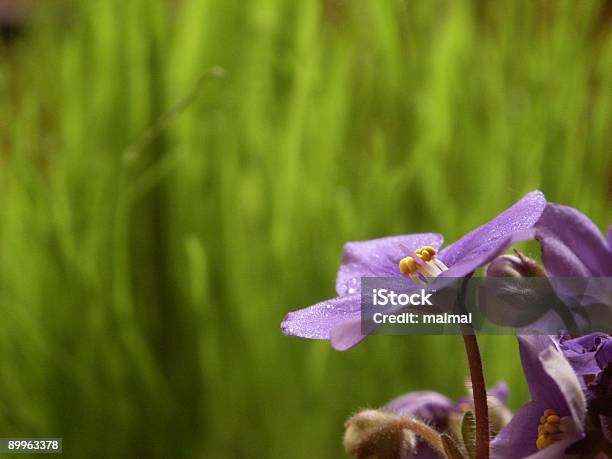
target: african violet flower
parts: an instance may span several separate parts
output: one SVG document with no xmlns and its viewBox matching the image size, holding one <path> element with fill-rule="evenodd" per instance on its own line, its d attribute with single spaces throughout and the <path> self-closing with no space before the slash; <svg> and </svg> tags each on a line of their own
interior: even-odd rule
<svg viewBox="0 0 612 459">
<path fill-rule="evenodd" d="M 378 410 L 367 409 L 356 414 L 347 421 L 344 441 L 345 449 L 355 457 L 391 457 L 395 459 L 437 459 L 441 457 L 439 438 L 440 433 L 452 433 L 455 438 L 461 438 L 461 421 L 465 411 L 473 411 L 474 408 L 470 399 L 466 398 L 454 401 L 439 393 L 430 391 L 420 391 L 406 394 L 393 400 Z M 497 432 L 510 421 L 511 413 L 505 405 L 508 394 L 508 389 L 505 383 L 499 383 L 488 392 L 489 404 L 489 414 L 492 430 Z"/>
<path fill-rule="evenodd" d="M 492 442 L 492 458 L 527 457 L 534 459 L 577 457 L 602 458 L 609 457 L 612 452 L 612 368 L 606 360 L 605 352 L 598 357 L 598 352 L 607 347 L 608 337 L 600 333 L 573 339 L 557 339 L 550 336 L 532 336 L 519 338 L 521 358 L 532 400 L 523 407 Z M 584 381 L 592 378 L 583 379 L 581 375 L 593 376 L 596 372 L 596 378 L 585 387 Z M 598 369 L 603 364 L 605 369 Z"/>
<path fill-rule="evenodd" d="M 314 339 L 328 339 L 337 350 L 347 350 L 365 338 L 361 331 L 360 310 L 360 278 L 365 277 L 408 277 L 415 281 L 415 287 L 433 277 L 463 277 L 488 263 L 515 242 L 533 238 L 534 234 L 533 228 L 547 205 L 544 195 L 537 190 L 529 193 L 511 207 L 489 222 L 472 231 L 438 253 L 444 238 L 437 233 L 427 233 L 390 237 L 361 242 L 349 242 L 344 247 L 344 253 L 336 282 L 337 298 L 321 302 L 310 307 L 287 314 L 281 325 L 284 334 Z"/>
<path fill-rule="evenodd" d="M 520 336 L 519 341 L 521 360 L 532 400 L 517 412 L 510 423 L 497 435 L 491 446 L 491 454 L 493 458 L 528 457 L 533 459 L 564 458 L 567 448 L 585 437 L 587 406 L 581 383 L 569 363 L 560 351 L 554 339 L 549 336 Z"/>
<path fill-rule="evenodd" d="M 492 444 L 492 458 L 518 457 L 527 457 L 535 459 L 580 457 L 601 459 L 612 456 L 612 367 L 610 363 L 609 350 L 610 336 L 602 334 L 593 334 L 577 338 L 556 338 L 549 336 L 519 337 L 521 357 L 532 400 L 518 412 L 508 426 L 501 431 Z"/>
</svg>

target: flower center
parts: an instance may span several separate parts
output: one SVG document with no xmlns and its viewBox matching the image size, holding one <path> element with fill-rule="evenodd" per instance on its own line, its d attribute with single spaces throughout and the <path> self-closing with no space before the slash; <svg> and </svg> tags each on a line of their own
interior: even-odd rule
<svg viewBox="0 0 612 459">
<path fill-rule="evenodd" d="M 407 256 L 400 260 L 399 265 L 399 270 L 402 275 L 409 277 L 417 283 L 422 285 L 428 281 L 428 278 L 434 278 L 449 268 L 435 256 L 437 253 L 434 247 L 429 246 L 425 246 L 415 250 L 415 257 L 411 256 Z"/>
<path fill-rule="evenodd" d="M 538 427 L 538 435 L 536 445 L 539 450 L 545 449 L 552 444 L 570 435 L 574 428 L 574 422 L 570 416 L 560 417 L 556 411 L 552 409 L 546 409 L 540 419 L 540 423 Z"/>
</svg>

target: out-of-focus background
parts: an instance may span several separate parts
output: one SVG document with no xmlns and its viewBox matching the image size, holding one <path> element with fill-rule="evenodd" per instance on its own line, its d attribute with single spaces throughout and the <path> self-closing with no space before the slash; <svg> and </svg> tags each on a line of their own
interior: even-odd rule
<svg viewBox="0 0 612 459">
<path fill-rule="evenodd" d="M 374 337 L 347 353 L 333 352 L 328 343 L 282 337 L 279 324 L 285 313 L 334 295 L 334 279 L 344 241 L 423 231 L 441 231 L 449 242 L 497 214 L 529 190 L 541 188 L 550 200 L 579 207 L 604 229 L 612 217 L 612 3 L 595 1 L 433 1 L 264 0 L 249 2 L 221 0 L 1 1 L 0 67 L 0 436 L 62 436 L 66 457 L 342 458 L 341 437 L 345 418 L 358 407 L 379 405 L 408 390 L 431 389 L 462 397 L 466 372 L 461 340 L 456 337 Z M 511 407 L 516 408 L 527 399 L 513 337 L 485 338 L 483 348 L 488 380 L 506 379 L 512 387 Z"/>
</svg>

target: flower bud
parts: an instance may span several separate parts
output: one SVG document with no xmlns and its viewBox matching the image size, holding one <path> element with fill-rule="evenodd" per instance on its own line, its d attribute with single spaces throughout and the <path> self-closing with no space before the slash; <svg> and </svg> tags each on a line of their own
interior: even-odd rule
<svg viewBox="0 0 612 459">
<path fill-rule="evenodd" d="M 511 421 L 512 417 L 512 413 L 500 399 L 494 396 L 488 396 L 488 409 L 490 428 L 492 432 L 497 433 Z"/>
<path fill-rule="evenodd" d="M 484 316 L 491 322 L 497 325 L 517 328 L 528 327 L 534 324 L 557 304 L 557 298 L 547 279 L 545 272 L 535 261 L 518 251 L 511 255 L 504 255 L 496 258 L 488 265 L 484 287 L 479 293 L 479 307 Z M 546 322 L 547 329 L 555 328 L 553 323 Z"/>
<path fill-rule="evenodd" d="M 496 258 L 489 264 L 486 273 L 487 277 L 546 277 L 546 274 L 543 268 L 534 260 L 528 257 L 515 249 L 515 255 L 503 255 Z"/>
<path fill-rule="evenodd" d="M 343 442 L 345 450 L 354 457 L 358 459 L 374 458 L 381 459 L 393 459 L 405 457 L 414 450 L 416 441 L 415 435 L 402 424 L 402 417 L 392 413 L 369 409 L 360 412 L 350 418 L 346 423 L 346 429 Z"/>
</svg>

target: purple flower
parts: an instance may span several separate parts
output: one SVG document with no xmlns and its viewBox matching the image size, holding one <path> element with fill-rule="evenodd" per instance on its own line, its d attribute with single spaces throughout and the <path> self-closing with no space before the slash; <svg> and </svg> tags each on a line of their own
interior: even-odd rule
<svg viewBox="0 0 612 459">
<path fill-rule="evenodd" d="M 531 400 L 518 411 L 512 420 L 497 436 L 491 444 L 492 458 L 529 457 L 534 459 L 563 458 L 567 448 L 585 436 L 585 422 L 587 407 L 582 387 L 577 376 L 551 336 L 520 336 L 519 341 L 521 359 L 530 393 Z"/>
<path fill-rule="evenodd" d="M 535 237 L 534 226 L 539 220 L 546 205 L 544 195 L 538 191 L 533 191 L 491 221 L 474 230 L 438 253 L 444 239 L 440 234 L 428 233 L 389 237 L 361 242 L 349 242 L 344 247 L 344 253 L 336 282 L 337 298 L 321 302 L 307 308 L 287 314 L 281 325 L 284 334 L 314 339 L 328 339 L 336 350 L 350 349 L 366 337 L 361 332 L 360 307 L 360 278 L 365 277 L 409 277 L 415 281 L 415 287 L 433 277 L 464 277 L 489 262 L 514 243 Z"/>
<path fill-rule="evenodd" d="M 382 410 L 392 412 L 404 416 L 413 417 L 423 421 L 439 432 L 448 429 L 451 416 L 456 415 L 461 412 L 460 409 L 455 402 L 443 395 L 432 391 L 423 391 L 421 392 L 415 392 L 404 395 L 393 400 L 383 407 Z M 425 441 L 419 441 L 415 446 L 415 452 L 407 457 L 414 457 L 420 459 L 437 459 L 441 456 Z"/>
<path fill-rule="evenodd" d="M 590 219 L 576 209 L 548 202 L 536 227 L 536 239 L 540 242 L 542 249 L 542 260 L 549 275 L 557 277 L 601 277 L 612 276 L 612 226 L 608 231 L 608 239 L 606 240 L 597 227 Z"/>
<path fill-rule="evenodd" d="M 459 439 L 461 436 L 460 427 L 463 414 L 468 410 L 473 411 L 474 408 L 469 398 L 464 398 L 454 401 L 444 395 L 431 391 L 419 391 L 403 395 L 391 401 L 381 408 L 380 411 L 393 413 L 403 417 L 413 418 L 423 422 L 439 432 L 452 431 Z M 494 428 L 498 430 L 507 424 L 512 415 L 505 405 L 508 395 L 508 388 L 505 383 L 501 382 L 488 391 L 490 410 L 490 418 Z M 433 458 L 439 459 L 440 455 L 425 441 L 418 441 L 414 451 L 408 458 L 428 459 Z"/>
<path fill-rule="evenodd" d="M 612 341 L 608 334 L 596 333 L 576 338 L 544 336 L 527 336 L 519 337 L 521 357 L 532 400 L 519 411 L 510 423 L 496 438 L 492 444 L 493 457 L 562 458 L 569 454 L 565 451 L 571 446 L 578 451 L 590 451 L 597 455 L 598 445 L 608 443 L 601 439 L 603 435 L 598 415 L 605 411 L 611 403 L 612 392 L 609 387 L 612 382 L 605 372 L 612 359 Z M 569 277 L 599 277 L 612 276 L 612 231 L 609 230 L 607 241 L 592 221 L 574 208 L 548 203 L 536 227 L 536 238 L 542 246 L 542 260 L 556 290 L 566 298 L 571 298 L 573 285 L 554 278 Z M 592 296 L 598 298 L 610 297 L 605 282 L 590 286 Z M 596 378 L 594 383 L 588 385 L 583 381 L 584 376 Z M 586 422 L 587 417 L 593 421 Z"/>
<path fill-rule="evenodd" d="M 474 410 L 469 398 L 462 398 L 456 401 L 436 392 L 430 391 L 418 391 L 403 395 L 391 401 L 384 406 L 382 410 L 389 411 L 404 416 L 414 417 L 423 421 L 440 431 L 446 431 L 451 425 L 453 416 L 457 415 L 461 415 L 468 410 Z M 505 404 L 508 397 L 508 388 L 505 382 L 499 382 L 496 386 L 488 390 L 489 397 L 492 397 L 497 404 Z"/>
</svg>

